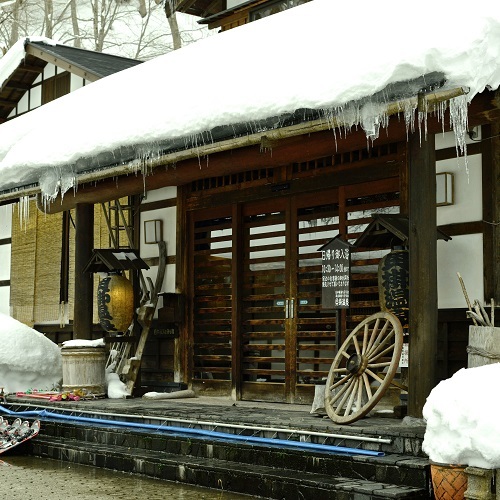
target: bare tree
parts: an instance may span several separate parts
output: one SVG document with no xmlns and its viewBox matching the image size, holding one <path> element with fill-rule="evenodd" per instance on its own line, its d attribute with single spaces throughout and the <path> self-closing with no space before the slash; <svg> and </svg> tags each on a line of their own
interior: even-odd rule
<svg viewBox="0 0 500 500">
<path fill-rule="evenodd" d="M 188 26 L 187 17 L 183 18 L 182 30 L 172 0 L 7 0 L 0 0 L 0 48 L 5 53 L 19 38 L 40 35 L 77 47 L 123 55 L 127 57 L 146 59 L 158 56 L 203 37 L 207 33 L 205 28 Z M 161 19 L 168 21 L 161 26 Z"/>
<path fill-rule="evenodd" d="M 177 19 L 175 7 L 172 0 L 165 0 L 164 6 L 165 12 L 170 29 L 173 40 L 173 49 L 175 50 L 181 48 L 182 44 L 182 40 L 179 29 Z"/>
</svg>

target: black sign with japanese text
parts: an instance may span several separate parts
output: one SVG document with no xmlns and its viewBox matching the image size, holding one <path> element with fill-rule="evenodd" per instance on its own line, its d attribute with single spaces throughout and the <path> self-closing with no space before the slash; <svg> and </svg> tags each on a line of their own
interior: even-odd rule
<svg viewBox="0 0 500 500">
<path fill-rule="evenodd" d="M 322 265 L 322 309 L 347 309 L 350 305 L 350 245 L 337 236 L 320 248 Z"/>
</svg>

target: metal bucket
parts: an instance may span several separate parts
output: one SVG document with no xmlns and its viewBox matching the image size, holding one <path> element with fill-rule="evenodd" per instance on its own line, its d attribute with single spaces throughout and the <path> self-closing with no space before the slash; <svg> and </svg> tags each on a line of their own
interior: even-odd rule
<svg viewBox="0 0 500 500">
<path fill-rule="evenodd" d="M 467 487 L 467 476 L 465 472 L 466 465 L 457 465 L 443 464 L 431 462 L 430 466 L 431 470 L 431 475 L 434 497 L 437 500 L 464 500 Z"/>
<path fill-rule="evenodd" d="M 105 374 L 106 356 L 104 347 L 64 347 L 61 349 L 62 359 L 63 381 L 62 390 L 70 392 L 80 389 L 95 397 L 104 397 L 106 394 L 106 379 Z"/>
</svg>

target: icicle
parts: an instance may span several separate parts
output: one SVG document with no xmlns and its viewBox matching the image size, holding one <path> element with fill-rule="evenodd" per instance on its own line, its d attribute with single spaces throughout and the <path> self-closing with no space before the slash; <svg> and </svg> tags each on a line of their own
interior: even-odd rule
<svg viewBox="0 0 500 500">
<path fill-rule="evenodd" d="M 386 108 L 383 104 L 368 102 L 361 109 L 361 125 L 365 132 L 367 137 L 373 141 L 379 137 L 380 127 L 389 122 L 386 113 Z"/>
<path fill-rule="evenodd" d="M 466 95 L 462 95 L 449 100 L 450 116 L 450 125 L 455 134 L 455 139 L 457 155 L 463 155 L 467 174 L 469 174 L 467 156 L 467 147 L 466 140 L 468 129 L 468 103 Z"/>
<path fill-rule="evenodd" d="M 23 196 L 19 198 L 18 209 L 18 213 L 20 225 L 20 229 L 26 231 L 27 229 L 27 225 L 29 217 L 29 196 Z"/>
</svg>

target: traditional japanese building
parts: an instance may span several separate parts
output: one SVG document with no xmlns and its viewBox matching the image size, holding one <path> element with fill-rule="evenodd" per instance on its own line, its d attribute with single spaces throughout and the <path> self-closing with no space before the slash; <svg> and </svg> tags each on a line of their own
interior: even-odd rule
<svg viewBox="0 0 500 500">
<path fill-rule="evenodd" d="M 158 305 L 145 347 L 139 357 L 143 385 L 159 387 L 168 382 L 186 383 L 200 394 L 226 396 L 244 400 L 311 403 L 315 385 L 326 377 L 341 342 L 362 320 L 380 310 L 378 263 L 395 245 L 409 247 L 409 364 L 408 393 L 410 414 L 419 416 L 426 397 L 437 382 L 465 366 L 468 329 L 467 304 L 456 273 L 460 273 L 472 298 L 484 303 L 499 298 L 499 100 L 496 86 L 477 93 L 469 103 L 462 83 L 448 78 L 444 65 L 410 76 L 397 59 L 391 68 L 396 76 L 376 91 L 364 91 L 362 50 L 342 58 L 337 73 L 321 66 L 307 67 L 315 28 L 308 26 L 309 15 L 332 14 L 327 2 L 278 1 L 184 1 L 175 3 L 179 11 L 203 17 L 200 22 L 223 32 L 199 43 L 211 49 L 206 52 L 194 45 L 164 58 L 180 71 L 196 60 L 200 71 L 198 78 L 189 73 L 168 97 L 171 107 L 157 111 L 180 123 L 158 122 L 149 109 L 141 122 L 131 120 L 129 127 L 135 134 L 127 143 L 111 142 L 109 147 L 82 151 L 79 160 L 62 161 L 60 169 L 69 164 L 79 187 L 46 205 L 39 185 L 0 188 L 0 201 L 11 202 L 22 196 L 35 196 L 48 221 L 74 211 L 81 258 L 76 258 L 75 276 L 82 274 L 91 251 L 101 244 L 89 237 L 94 205 L 126 198 L 135 231 L 134 245 L 151 269 L 146 275 L 155 280 L 157 270 L 163 266 Z M 322 308 L 322 246 L 338 235 L 351 245 L 349 306 L 338 310 Z M 281 103 L 279 88 L 299 90 L 336 76 L 351 80 L 353 91 L 315 108 L 312 95 Z M 92 288 L 77 289 L 78 299 L 87 305 L 87 311 L 76 311 L 68 328 L 92 330 Z M 304 33 L 295 46 L 289 33 L 278 50 L 263 51 L 275 31 L 297 26 L 304 15 Z M 397 216 L 406 223 L 404 232 L 371 225 L 376 237 L 358 240 L 379 215 Z M 317 27 L 318 46 L 327 66 L 333 49 L 320 35 L 323 25 Z M 257 76 L 238 73 L 233 56 L 247 59 Z M 220 64 L 221 81 L 203 65 L 208 52 Z M 140 67 L 145 80 L 158 74 L 161 60 Z M 119 106 L 100 118 L 119 128 Z M 270 63 L 281 57 L 298 61 L 292 69 Z M 244 50 L 245 44 L 262 37 L 254 52 Z M 265 71 L 259 72 L 259 58 L 266 62 Z M 156 242 L 166 242 L 166 252 L 156 246 Z M 153 135 L 163 126 L 164 137 Z M 140 73 L 129 70 L 132 80 Z M 178 112 L 177 101 L 186 105 Z M 391 58 L 383 55 L 381 66 Z M 193 102 L 197 91 L 203 98 Z"/>
</svg>

